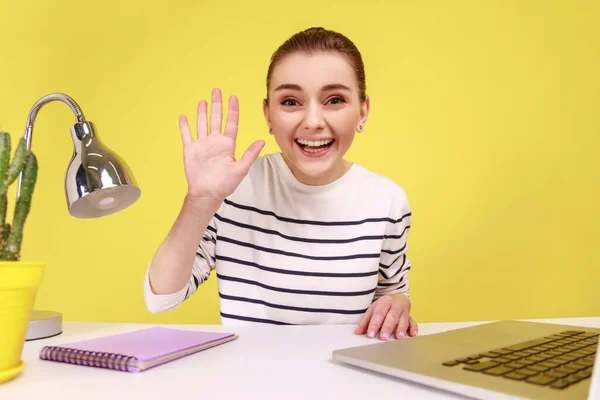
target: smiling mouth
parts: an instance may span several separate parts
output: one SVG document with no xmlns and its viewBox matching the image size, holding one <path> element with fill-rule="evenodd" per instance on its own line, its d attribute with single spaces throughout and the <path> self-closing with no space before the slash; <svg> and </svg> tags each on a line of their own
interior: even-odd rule
<svg viewBox="0 0 600 400">
<path fill-rule="evenodd" d="M 324 139 L 315 141 L 311 141 L 300 139 L 296 139 L 295 142 L 305 151 L 311 153 L 317 153 L 322 151 L 330 147 L 335 141 L 335 139 Z"/>
</svg>

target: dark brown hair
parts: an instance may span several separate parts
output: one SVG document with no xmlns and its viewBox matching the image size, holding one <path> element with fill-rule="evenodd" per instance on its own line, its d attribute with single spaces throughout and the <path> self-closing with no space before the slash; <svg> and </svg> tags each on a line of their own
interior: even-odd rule
<svg viewBox="0 0 600 400">
<path fill-rule="evenodd" d="M 268 102 L 268 91 L 271 78 L 274 68 L 288 55 L 298 52 L 304 52 L 308 54 L 313 54 L 317 52 L 336 52 L 346 56 L 355 71 L 359 92 L 360 101 L 364 102 L 366 98 L 366 91 L 365 72 L 362 57 L 359 51 L 352 41 L 340 33 L 319 27 L 313 27 L 297 33 L 292 36 L 279 47 L 272 56 L 268 70 L 267 77 L 267 96 L 265 100 Z"/>
</svg>

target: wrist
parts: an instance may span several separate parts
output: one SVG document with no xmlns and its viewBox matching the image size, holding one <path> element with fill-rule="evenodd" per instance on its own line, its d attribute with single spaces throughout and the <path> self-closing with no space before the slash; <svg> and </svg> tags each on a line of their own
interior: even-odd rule
<svg viewBox="0 0 600 400">
<path fill-rule="evenodd" d="M 395 300 L 399 301 L 403 303 L 404 308 L 410 312 L 411 308 L 411 303 L 410 298 L 406 295 L 402 293 L 397 293 L 390 295 L 391 296 L 393 300 Z"/>
<path fill-rule="evenodd" d="M 202 216 L 208 214 L 212 215 L 217 212 L 222 203 L 222 200 L 218 200 L 210 197 L 194 196 L 187 195 L 184 199 L 183 209 L 187 212 L 191 213 L 196 216 Z"/>
</svg>

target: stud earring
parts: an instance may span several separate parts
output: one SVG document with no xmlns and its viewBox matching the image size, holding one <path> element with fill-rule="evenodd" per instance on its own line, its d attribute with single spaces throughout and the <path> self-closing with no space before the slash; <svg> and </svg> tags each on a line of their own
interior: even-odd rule
<svg viewBox="0 0 600 400">
<path fill-rule="evenodd" d="M 363 130 L 363 125 L 359 125 L 358 130 L 358 132 L 362 132 Z"/>
<path fill-rule="evenodd" d="M 273 130 L 271 129 L 273 128 L 269 128 L 269 133 L 272 133 Z"/>
</svg>

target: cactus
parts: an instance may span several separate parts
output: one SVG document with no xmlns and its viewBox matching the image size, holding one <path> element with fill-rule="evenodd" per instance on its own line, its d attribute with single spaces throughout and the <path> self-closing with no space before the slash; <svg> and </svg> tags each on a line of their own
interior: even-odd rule
<svg viewBox="0 0 600 400">
<path fill-rule="evenodd" d="M 11 144 L 10 135 L 6 132 L 0 132 L 0 260 L 9 260 L 16 261 L 20 259 L 20 252 L 24 225 L 30 209 L 33 192 L 37 178 L 38 165 L 35 155 L 27 152 L 25 139 L 21 137 L 11 162 L 10 157 Z M 12 226 L 6 222 L 7 200 L 7 192 L 9 187 L 17 178 L 22 171 L 23 173 L 20 193 L 16 203 Z"/>
</svg>

